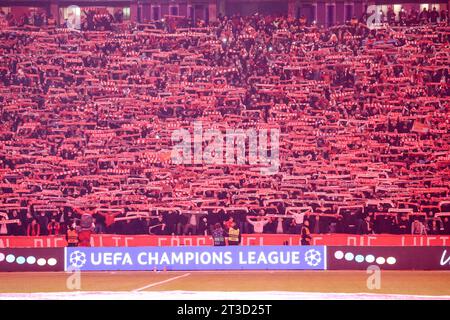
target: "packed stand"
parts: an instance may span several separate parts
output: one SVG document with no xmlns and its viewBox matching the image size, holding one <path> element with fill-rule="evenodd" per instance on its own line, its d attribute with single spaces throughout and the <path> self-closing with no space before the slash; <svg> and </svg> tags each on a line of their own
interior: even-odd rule
<svg viewBox="0 0 450 320">
<path fill-rule="evenodd" d="M 330 28 L 306 27 L 302 20 L 258 16 L 221 18 L 218 22 L 187 27 L 169 20 L 156 24 L 128 25 L 114 17 L 88 18 L 82 33 L 50 24 L 11 23 L 1 28 L 0 100 L 0 235 L 64 235 L 68 226 L 78 223 L 81 214 L 93 214 L 96 233 L 143 234 L 210 234 L 211 227 L 219 223 L 227 227 L 235 221 L 243 233 L 299 233 L 301 225 L 307 220 L 313 233 L 343 233 L 450 234 L 449 167 L 450 160 L 449 85 L 449 29 L 445 13 L 436 23 L 433 18 L 420 19 L 405 28 L 402 23 L 371 31 L 360 21 Z M 183 127 L 191 132 L 194 121 L 201 121 L 204 129 L 280 129 L 280 171 L 274 175 L 263 175 L 251 165 L 177 165 L 171 162 L 172 131 Z"/>
</svg>

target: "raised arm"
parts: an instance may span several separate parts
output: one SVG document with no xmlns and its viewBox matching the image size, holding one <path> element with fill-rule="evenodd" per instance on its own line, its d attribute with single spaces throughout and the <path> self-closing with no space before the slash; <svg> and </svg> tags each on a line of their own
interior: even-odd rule
<svg viewBox="0 0 450 320">
<path fill-rule="evenodd" d="M 264 226 L 269 223 L 271 219 L 268 217 L 264 217 L 264 219 L 265 220 L 261 221 L 263 225 Z"/>
</svg>

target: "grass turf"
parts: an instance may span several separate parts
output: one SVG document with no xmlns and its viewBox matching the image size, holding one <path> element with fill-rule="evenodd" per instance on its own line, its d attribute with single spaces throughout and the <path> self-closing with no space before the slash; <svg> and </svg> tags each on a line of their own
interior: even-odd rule
<svg viewBox="0 0 450 320">
<path fill-rule="evenodd" d="M 193 271 L 187 276 L 153 286 L 142 290 L 149 291 L 170 291 L 174 290 L 197 291 L 279 291 L 302 292 L 347 293 L 369 293 L 392 294 L 425 295 L 439 296 L 444 295 L 450 296 L 450 272 L 442 271 L 381 271 L 381 288 L 377 290 L 368 290 L 366 282 L 369 275 L 364 271 Z M 81 274 L 81 291 L 131 291 L 188 273 L 189 272 L 86 272 Z M 62 272 L 34 273 L 0 273 L 0 293 L 67 292 L 66 281 L 71 274 Z"/>
</svg>

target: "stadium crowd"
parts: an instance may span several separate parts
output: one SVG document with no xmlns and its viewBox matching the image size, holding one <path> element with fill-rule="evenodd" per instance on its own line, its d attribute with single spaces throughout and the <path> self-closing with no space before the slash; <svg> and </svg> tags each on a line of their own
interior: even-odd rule
<svg viewBox="0 0 450 320">
<path fill-rule="evenodd" d="M 45 17 L 16 21 L 3 15 L 7 22 L 0 28 L 0 99 L 0 235 L 61 235 L 85 213 L 93 214 L 96 232 L 128 234 L 209 234 L 218 222 L 227 228 L 235 222 L 242 233 L 300 233 L 301 226 L 307 219 L 312 233 L 349 233 L 450 234 L 449 169 L 449 99 L 449 39 L 448 14 L 430 12 L 405 17 L 372 31 L 361 20 L 329 28 L 306 26 L 304 20 L 262 16 L 220 18 L 217 23 L 189 25 L 173 20 L 136 25 L 122 22 L 120 17 L 88 15 L 80 32 L 54 25 Z M 191 132 L 194 121 L 201 121 L 205 129 L 280 129 L 280 171 L 273 175 L 263 175 L 252 165 L 178 165 L 171 162 L 172 131 L 183 127 Z"/>
</svg>

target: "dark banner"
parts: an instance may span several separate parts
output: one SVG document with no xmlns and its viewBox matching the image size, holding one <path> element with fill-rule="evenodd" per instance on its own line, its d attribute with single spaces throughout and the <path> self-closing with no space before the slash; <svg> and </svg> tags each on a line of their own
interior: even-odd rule
<svg viewBox="0 0 450 320">
<path fill-rule="evenodd" d="M 0 272 L 11 271 L 17 272 L 26 271 L 64 271 L 64 248 L 0 248 Z"/>
<path fill-rule="evenodd" d="M 381 246 L 366 247 L 356 246 L 329 246 L 327 249 L 327 269 L 332 270 L 365 270 L 371 265 L 375 265 L 386 270 L 450 270 L 450 247 L 395 247 L 391 246 L 387 247 Z"/>
</svg>

